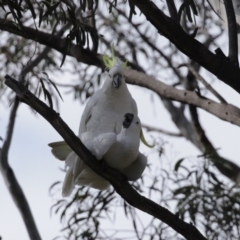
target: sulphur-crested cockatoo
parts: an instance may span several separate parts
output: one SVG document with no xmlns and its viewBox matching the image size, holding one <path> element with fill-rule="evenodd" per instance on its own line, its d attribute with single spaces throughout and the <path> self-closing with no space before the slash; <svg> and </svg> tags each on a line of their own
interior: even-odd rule
<svg viewBox="0 0 240 240">
<path fill-rule="evenodd" d="M 136 102 L 132 97 L 127 87 L 123 73 L 125 65 L 119 59 L 115 57 L 113 49 L 112 50 L 112 59 L 105 55 L 104 55 L 103 59 L 106 66 L 109 70 L 109 72 L 103 85 L 89 100 L 82 114 L 79 131 L 79 136 L 83 142 L 84 133 L 91 133 L 95 137 L 99 137 L 99 135 L 109 133 L 115 133 L 117 136 L 120 132 L 122 127 L 122 117 L 127 113 L 132 113 L 136 117 L 138 112 Z M 74 173 L 79 172 L 82 168 L 83 162 L 74 153 L 66 154 L 70 149 L 64 141 L 49 144 L 52 148 L 52 154 L 61 160 L 66 160 L 66 165 L 74 167 Z M 129 166 L 129 170 L 126 170 L 126 175 L 131 175 L 131 171 L 134 180 L 134 170 Z M 141 130 L 141 140 L 147 145 Z M 135 166 L 136 170 L 137 166 Z"/>
<path fill-rule="evenodd" d="M 103 133 L 97 136 L 92 132 L 85 132 L 80 135 L 80 138 L 83 143 L 98 160 L 103 159 L 111 167 L 117 169 L 125 175 L 129 181 L 134 181 L 141 177 L 147 163 L 147 158 L 139 152 L 140 137 L 141 131 L 141 123 L 138 117 L 130 113 L 126 113 L 122 122 L 122 126 L 119 135 L 113 132 Z M 110 183 L 98 175 L 81 160 L 74 152 L 69 149 L 69 154 L 66 158 L 66 164 L 69 168 L 66 174 L 63 186 L 63 190 L 62 192 L 63 196 L 68 196 L 76 185 L 82 185 L 87 186 L 101 190 L 107 189 L 110 185 Z"/>
</svg>

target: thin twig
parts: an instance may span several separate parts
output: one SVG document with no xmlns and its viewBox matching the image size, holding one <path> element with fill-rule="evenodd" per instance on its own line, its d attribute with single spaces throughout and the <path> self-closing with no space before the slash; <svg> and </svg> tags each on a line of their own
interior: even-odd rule
<svg viewBox="0 0 240 240">
<path fill-rule="evenodd" d="M 155 127 L 150 126 L 146 124 L 141 124 L 144 129 L 145 127 L 147 131 L 159 132 L 164 134 L 167 135 L 175 137 L 181 137 L 184 136 L 180 133 L 176 133 L 172 132 L 162 129 Z"/>
</svg>

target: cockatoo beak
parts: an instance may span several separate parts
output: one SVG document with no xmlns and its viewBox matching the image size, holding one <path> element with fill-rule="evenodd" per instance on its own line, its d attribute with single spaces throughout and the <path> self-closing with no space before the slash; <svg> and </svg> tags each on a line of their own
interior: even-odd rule
<svg viewBox="0 0 240 240">
<path fill-rule="evenodd" d="M 152 148 L 156 145 L 153 144 L 153 145 L 148 144 L 148 143 L 145 139 L 142 129 L 141 128 L 140 137 L 140 138 L 144 145 L 148 146 L 147 147 Z"/>
<path fill-rule="evenodd" d="M 122 79 L 122 75 L 120 74 L 116 74 L 113 76 L 113 80 L 112 83 L 113 87 L 118 89 L 120 87 Z"/>
<path fill-rule="evenodd" d="M 129 128 L 132 123 L 134 116 L 134 114 L 128 113 L 124 115 L 123 127 L 127 129 L 128 128 Z"/>
</svg>

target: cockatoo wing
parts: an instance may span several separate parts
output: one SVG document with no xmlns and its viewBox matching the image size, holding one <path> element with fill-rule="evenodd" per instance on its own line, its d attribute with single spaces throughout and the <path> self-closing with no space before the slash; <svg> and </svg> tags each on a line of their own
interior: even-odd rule
<svg viewBox="0 0 240 240">
<path fill-rule="evenodd" d="M 67 172 L 65 176 L 64 182 L 63 183 L 62 192 L 62 196 L 65 197 L 69 196 L 74 188 L 74 182 L 73 167 L 70 167 Z"/>
<path fill-rule="evenodd" d="M 81 173 L 77 179 L 76 178 L 75 184 L 87 186 L 100 190 L 104 190 L 108 188 L 109 188 L 110 184 L 109 182 L 98 175 L 90 168 L 87 166 L 86 165 L 84 169 Z"/>
<path fill-rule="evenodd" d="M 116 134 L 112 132 L 104 133 L 94 137 L 94 133 L 90 132 L 83 132 L 80 137 L 82 141 L 86 147 L 97 159 L 98 160 L 102 159 L 103 155 L 106 153 L 116 140 L 117 136 Z"/>
<path fill-rule="evenodd" d="M 51 151 L 52 153 L 57 159 L 62 160 L 64 161 L 72 150 L 67 144 L 65 141 L 57 141 L 59 142 L 54 142 L 47 144 L 52 148 Z"/>
<path fill-rule="evenodd" d="M 100 134 L 99 136 L 98 136 L 94 138 L 93 144 L 94 150 L 91 150 L 95 153 L 94 154 L 98 160 L 102 159 L 104 154 L 105 154 L 114 143 L 116 141 L 117 135 L 115 133 L 111 132 L 107 133 Z"/>
<path fill-rule="evenodd" d="M 147 159 L 146 156 L 141 153 L 140 152 L 137 158 L 132 164 L 125 168 L 120 171 L 127 177 L 129 181 L 134 181 L 138 180 L 141 176 L 146 167 L 147 163 Z"/>
<path fill-rule="evenodd" d="M 74 187 L 75 183 L 76 180 L 83 170 L 85 166 L 81 159 L 72 151 L 67 157 L 65 162 L 66 164 L 69 168 L 66 174 L 63 185 L 62 191 L 62 195 L 63 197 L 68 196 L 70 195 Z"/>
<path fill-rule="evenodd" d="M 101 89 L 100 89 L 91 97 L 87 103 L 82 115 L 81 118 L 80 124 L 79 133 L 80 134 L 87 131 L 86 127 L 88 122 L 91 119 L 92 109 L 97 103 L 100 96 L 101 98 Z"/>
</svg>

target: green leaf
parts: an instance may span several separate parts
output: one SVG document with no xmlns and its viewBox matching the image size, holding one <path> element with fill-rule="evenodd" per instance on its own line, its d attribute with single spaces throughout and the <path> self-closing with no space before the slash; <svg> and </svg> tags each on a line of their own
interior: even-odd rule
<svg viewBox="0 0 240 240">
<path fill-rule="evenodd" d="M 198 12 L 196 6 L 196 4 L 194 0 L 190 0 L 190 4 L 189 4 L 194 14 L 194 15 L 198 16 Z"/>
<path fill-rule="evenodd" d="M 46 75 L 47 79 L 55 89 L 57 92 L 62 101 L 63 101 L 63 99 L 58 89 L 53 81 L 51 80 L 46 72 L 42 72 L 42 74 Z"/>
<path fill-rule="evenodd" d="M 180 158 L 182 159 L 179 159 L 176 163 L 174 167 L 174 171 L 176 171 L 177 172 L 180 166 L 184 159 L 185 161 L 185 158 L 184 158 Z"/>
<path fill-rule="evenodd" d="M 25 0 L 28 6 L 30 11 L 31 11 L 32 15 L 33 18 L 36 19 L 36 14 L 33 6 L 30 0 Z"/>
</svg>

